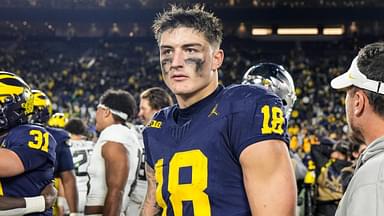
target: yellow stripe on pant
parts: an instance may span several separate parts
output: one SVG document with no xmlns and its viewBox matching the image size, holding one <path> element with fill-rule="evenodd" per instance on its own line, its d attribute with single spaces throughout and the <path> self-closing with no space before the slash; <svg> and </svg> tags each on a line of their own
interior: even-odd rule
<svg viewBox="0 0 384 216">
<path fill-rule="evenodd" d="M 0 196 L 3 196 L 4 195 L 2 185 L 0 180 Z"/>
<path fill-rule="evenodd" d="M 57 200 L 56 200 L 54 205 L 53 206 L 53 216 L 58 216 L 59 214 L 59 208 L 57 204 Z M 54 181 L 54 186 L 58 192 L 59 189 L 60 179 L 60 178 L 55 178 Z"/>
</svg>

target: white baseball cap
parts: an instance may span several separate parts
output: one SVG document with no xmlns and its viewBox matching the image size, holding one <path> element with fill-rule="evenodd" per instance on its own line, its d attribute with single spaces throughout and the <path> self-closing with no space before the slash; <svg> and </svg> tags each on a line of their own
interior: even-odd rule
<svg viewBox="0 0 384 216">
<path fill-rule="evenodd" d="M 335 78 L 331 81 L 331 87 L 335 89 L 340 89 L 348 87 L 353 85 L 354 86 L 367 90 L 381 94 L 384 94 L 384 86 L 382 86 L 383 82 L 369 79 L 361 72 L 360 71 L 357 65 L 358 57 L 355 57 L 353 60 L 351 65 L 347 72 Z"/>
</svg>

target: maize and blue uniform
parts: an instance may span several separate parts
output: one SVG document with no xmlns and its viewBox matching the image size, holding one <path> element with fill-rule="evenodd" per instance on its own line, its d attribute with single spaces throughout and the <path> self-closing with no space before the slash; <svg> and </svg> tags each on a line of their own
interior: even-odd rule
<svg viewBox="0 0 384 216">
<path fill-rule="evenodd" d="M 60 128 L 57 128 L 46 126 L 46 128 L 49 132 L 54 138 L 57 143 L 56 152 L 56 160 L 54 170 L 55 183 L 54 185 L 57 190 L 59 190 L 59 184 L 61 180 L 60 175 L 61 172 L 73 170 L 74 168 L 73 160 L 72 156 L 68 142 L 69 138 L 70 138 L 68 132 Z M 59 215 L 58 208 L 58 203 L 57 200 L 55 204 L 53 207 L 53 215 Z"/>
<path fill-rule="evenodd" d="M 227 88 L 220 86 L 209 96 L 185 109 L 181 109 L 176 105 L 163 109 L 155 116 L 143 133 L 146 152 L 146 162 L 154 169 L 157 184 L 156 195 L 157 204 L 163 209 L 163 215 L 175 216 L 204 215 L 247 216 L 251 214 L 243 182 L 243 176 L 239 158 L 243 150 L 253 144 L 261 141 L 274 139 L 283 141 L 288 144 L 289 140 L 286 131 L 286 122 L 282 109 L 282 100 L 273 93 L 261 87 L 245 85 L 234 85 Z"/>
<path fill-rule="evenodd" d="M 47 131 L 45 128 L 35 125 L 24 124 L 10 129 L 7 135 L 1 141 L 1 147 L 11 150 L 16 153 L 22 162 L 25 170 L 22 174 L 16 176 L 0 178 L 0 196 L 15 197 L 28 197 L 40 195 L 43 188 L 52 182 L 54 176 L 53 174 L 56 155 L 55 152 L 56 146 L 56 142 L 52 136 Z M 52 215 L 52 210 L 50 209 L 42 213 L 28 214 L 31 215 Z"/>
</svg>

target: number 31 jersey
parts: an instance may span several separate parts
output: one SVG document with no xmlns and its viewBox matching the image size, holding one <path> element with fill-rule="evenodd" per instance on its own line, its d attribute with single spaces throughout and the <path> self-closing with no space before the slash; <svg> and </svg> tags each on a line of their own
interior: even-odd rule
<svg viewBox="0 0 384 216">
<path fill-rule="evenodd" d="M 163 209 L 163 215 L 188 216 L 192 215 L 217 216 L 243 216 L 251 214 L 244 186 L 239 158 L 242 151 L 248 146 L 264 140 L 277 139 L 289 143 L 286 131 L 286 121 L 283 116 L 281 99 L 271 92 L 261 87 L 244 85 L 236 85 L 226 88 L 219 86 L 214 93 L 186 109 L 179 109 L 176 105 L 162 110 L 156 115 L 143 133 L 146 152 L 146 162 L 154 169 L 157 184 L 156 195 L 157 204 Z"/>
<path fill-rule="evenodd" d="M 25 197 L 38 196 L 44 187 L 50 183 L 52 183 L 54 170 L 56 141 L 53 138 L 44 128 L 36 125 L 29 125 L 27 124 L 18 126 L 10 130 L 3 140 L 1 142 L 1 147 L 11 150 L 16 153 L 22 162 L 25 170 L 22 174 L 16 176 L 0 178 L 0 196 L 19 197 Z M 51 215 L 51 209 L 43 213 L 31 214 L 32 215 Z"/>
</svg>

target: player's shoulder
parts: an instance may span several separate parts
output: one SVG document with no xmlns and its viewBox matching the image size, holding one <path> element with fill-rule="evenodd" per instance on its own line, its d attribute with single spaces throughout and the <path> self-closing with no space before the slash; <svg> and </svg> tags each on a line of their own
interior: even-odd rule
<svg viewBox="0 0 384 216">
<path fill-rule="evenodd" d="M 146 125 L 142 131 L 143 136 L 148 131 L 153 129 L 156 130 L 163 128 L 164 125 L 167 125 L 168 122 L 173 121 L 173 116 L 174 112 L 177 108 L 177 106 L 176 104 L 171 106 L 163 108 L 161 110 L 154 114 L 151 121 Z"/>
<path fill-rule="evenodd" d="M 173 113 L 176 108 L 177 110 L 177 104 L 174 104 L 174 105 L 163 108 L 158 112 L 156 113 L 155 114 L 153 118 L 155 120 L 165 120 L 169 118 L 174 114 L 171 113 Z"/>
<path fill-rule="evenodd" d="M 77 149 L 81 148 L 82 149 L 93 149 L 95 143 L 89 140 L 69 140 L 68 143 L 71 148 Z"/>
<path fill-rule="evenodd" d="M 99 139 L 108 140 L 120 140 L 124 141 L 128 140 L 137 139 L 138 141 L 137 133 L 134 128 L 132 128 L 126 125 L 118 124 L 112 124 L 106 128 L 101 132 L 100 137 Z"/>
<path fill-rule="evenodd" d="M 49 127 L 50 126 L 46 127 L 49 132 L 52 133 L 56 133 L 62 135 L 68 135 L 69 133 L 63 129 L 59 128 Z"/>
<path fill-rule="evenodd" d="M 281 99 L 273 92 L 261 86 L 251 85 L 238 84 L 236 85 L 232 85 L 225 88 L 218 97 L 216 104 L 217 104 L 217 112 L 221 112 L 223 114 L 228 113 L 226 114 L 241 112 L 252 112 L 260 106 L 265 106 L 265 105 L 282 107 L 282 103 Z"/>
<path fill-rule="evenodd" d="M 244 100 L 251 99 L 249 100 L 260 99 L 278 99 L 278 96 L 274 93 L 266 88 L 256 85 L 236 84 L 229 86 L 225 88 L 224 89 L 222 98 L 225 100 L 230 100 L 235 101 Z"/>
<path fill-rule="evenodd" d="M 47 131 L 58 141 L 62 140 L 64 141 L 69 139 L 69 133 L 65 130 L 60 128 L 48 127 L 50 126 L 46 127 Z"/>
<path fill-rule="evenodd" d="M 10 130 L 10 134 L 17 134 L 21 135 L 23 133 L 27 133 L 29 134 L 32 130 L 44 132 L 47 132 L 46 128 L 43 127 L 39 125 L 33 124 L 24 124 L 15 127 Z"/>
<path fill-rule="evenodd" d="M 106 134 L 112 134 L 127 133 L 131 133 L 131 132 L 130 128 L 126 125 L 118 124 L 113 124 L 109 126 L 104 129 L 101 133 Z"/>
<path fill-rule="evenodd" d="M 29 141 L 32 139 L 36 136 L 38 137 L 42 136 L 46 133 L 48 133 L 48 131 L 43 127 L 38 125 L 30 124 L 24 124 L 15 127 L 10 130 L 8 134 L 6 139 L 11 142 L 14 143 L 26 143 L 24 142 Z"/>
</svg>

